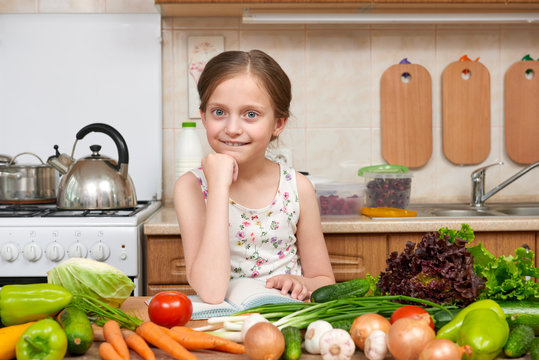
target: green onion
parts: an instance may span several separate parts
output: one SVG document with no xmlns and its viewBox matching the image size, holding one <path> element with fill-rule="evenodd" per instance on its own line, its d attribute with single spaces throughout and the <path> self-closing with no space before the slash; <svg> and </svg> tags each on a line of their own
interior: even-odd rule
<svg viewBox="0 0 539 360">
<path fill-rule="evenodd" d="M 98 325 L 102 327 L 107 320 L 113 320 L 118 322 L 120 326 L 134 331 L 143 321 L 135 316 L 127 314 L 123 310 L 111 306 L 97 299 L 87 295 L 78 294 L 73 296 L 73 299 L 71 305 L 76 307 L 85 312 L 89 317 L 93 318 L 93 321 Z"/>
<path fill-rule="evenodd" d="M 443 306 L 426 300 L 400 295 L 394 296 L 384 296 L 362 297 L 343 298 L 322 303 L 311 303 L 307 302 L 287 303 L 269 304 L 251 308 L 234 314 L 238 315 L 246 313 L 259 313 L 279 328 L 281 329 L 287 326 L 294 326 L 300 329 L 304 329 L 312 322 L 316 320 L 324 320 L 330 322 L 334 322 L 354 319 L 359 316 L 368 313 L 377 313 L 389 319 L 391 315 L 396 309 L 405 305 L 395 301 L 408 302 L 414 302 L 422 305 L 430 313 L 441 311 L 448 311 L 457 306 Z"/>
</svg>

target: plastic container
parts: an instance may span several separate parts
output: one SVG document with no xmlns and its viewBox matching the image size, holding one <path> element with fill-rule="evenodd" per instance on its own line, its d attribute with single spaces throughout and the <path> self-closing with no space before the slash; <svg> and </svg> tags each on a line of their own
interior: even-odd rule
<svg viewBox="0 0 539 360">
<path fill-rule="evenodd" d="M 203 157 L 203 153 L 202 146 L 196 132 L 196 122 L 182 122 L 182 129 L 178 138 L 175 149 L 176 173 L 176 179 L 189 170 L 200 167 L 201 161 Z"/>
<path fill-rule="evenodd" d="M 350 215 L 359 215 L 362 207 L 363 207 L 365 185 L 361 183 L 345 183 L 333 182 L 331 183 L 320 183 L 316 184 L 315 189 L 321 215 L 343 216 Z"/>
<path fill-rule="evenodd" d="M 371 208 L 378 207 L 385 207 L 406 209 L 409 205 L 412 182 L 412 174 L 408 173 L 408 167 L 397 165 L 377 165 L 362 168 L 358 171 L 358 175 L 364 177 L 366 186 L 365 197 L 365 207 Z"/>
</svg>

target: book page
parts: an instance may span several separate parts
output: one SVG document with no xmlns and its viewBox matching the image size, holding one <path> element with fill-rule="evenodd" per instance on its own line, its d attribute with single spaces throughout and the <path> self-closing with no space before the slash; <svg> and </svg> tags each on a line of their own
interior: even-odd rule
<svg viewBox="0 0 539 360">
<path fill-rule="evenodd" d="M 192 301 L 193 311 L 191 319 L 194 320 L 206 319 L 210 317 L 227 316 L 241 310 L 225 301 L 219 304 L 210 304 L 205 302 L 197 295 L 191 295 L 187 297 Z"/>
<path fill-rule="evenodd" d="M 296 302 L 300 301 L 291 298 L 290 295 L 284 295 L 277 289 L 265 287 L 265 281 L 248 278 L 231 279 L 227 293 L 227 298 L 228 302 L 243 310 L 253 307 L 273 303 Z"/>
</svg>

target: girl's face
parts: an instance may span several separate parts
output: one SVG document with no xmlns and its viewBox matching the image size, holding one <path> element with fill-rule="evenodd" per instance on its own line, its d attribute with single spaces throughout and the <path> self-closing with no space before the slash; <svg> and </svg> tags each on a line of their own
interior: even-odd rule
<svg viewBox="0 0 539 360">
<path fill-rule="evenodd" d="M 248 74 L 241 74 L 224 81 L 216 87 L 209 99 L 205 113 L 201 111 L 201 117 L 206 130 L 208 142 L 215 152 L 227 154 L 233 157 L 239 164 L 257 158 L 263 158 L 267 147 L 272 137 L 277 136 L 283 131 L 287 118 L 275 119 L 271 100 L 264 88 L 260 86 L 256 78 Z"/>
</svg>

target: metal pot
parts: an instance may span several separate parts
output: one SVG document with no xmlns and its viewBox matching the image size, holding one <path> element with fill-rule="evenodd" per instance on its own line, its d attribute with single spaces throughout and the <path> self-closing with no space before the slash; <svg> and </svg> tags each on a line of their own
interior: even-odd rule
<svg viewBox="0 0 539 360">
<path fill-rule="evenodd" d="M 130 208 L 137 206 L 136 192 L 132 181 L 128 173 L 128 153 L 127 144 L 119 132 L 109 125 L 100 123 L 95 123 L 86 126 L 76 134 L 76 139 L 71 156 L 59 153 L 55 145 L 56 155 L 49 158 L 47 162 L 64 175 L 58 187 L 57 205 L 59 209 L 80 210 L 100 210 Z M 101 146 L 97 145 L 89 146 L 93 154 L 75 161 L 73 155 L 77 141 L 83 139 L 89 132 L 101 132 L 112 137 L 118 149 L 118 161 L 99 154 Z"/>
<path fill-rule="evenodd" d="M 6 162 L 0 162 L 0 203 L 21 204 L 27 204 L 50 203 L 56 201 L 56 192 L 58 180 L 58 175 L 52 166 L 43 163 L 40 157 L 35 154 L 27 152 L 23 152 L 10 159 Z M 28 165 L 16 164 L 15 159 L 20 156 L 25 154 L 34 156 L 39 160 L 41 164 Z"/>
</svg>

